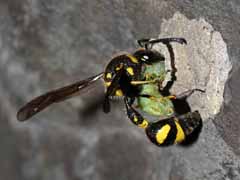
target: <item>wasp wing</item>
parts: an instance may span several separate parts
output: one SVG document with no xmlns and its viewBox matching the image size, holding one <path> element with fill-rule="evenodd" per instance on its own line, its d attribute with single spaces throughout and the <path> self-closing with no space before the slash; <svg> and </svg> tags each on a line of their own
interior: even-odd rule
<svg viewBox="0 0 240 180">
<path fill-rule="evenodd" d="M 51 91 L 48 92 L 35 98 L 29 102 L 20 109 L 17 114 L 17 119 L 20 121 L 24 121 L 30 118 L 50 105 L 54 103 L 60 102 L 72 97 L 76 95 L 82 90 L 98 80 L 103 77 L 103 73 L 99 73 L 101 74 L 96 75 L 84 80 L 75 83 L 58 89 Z"/>
</svg>

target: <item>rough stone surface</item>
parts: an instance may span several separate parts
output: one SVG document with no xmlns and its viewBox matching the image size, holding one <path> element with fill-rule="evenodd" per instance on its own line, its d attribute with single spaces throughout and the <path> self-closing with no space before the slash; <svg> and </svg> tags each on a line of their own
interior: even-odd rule
<svg viewBox="0 0 240 180">
<path fill-rule="evenodd" d="M 0 129 L 1 137 L 0 159 L 1 179 L 13 180 L 48 180 L 114 179 L 188 180 L 207 180 L 211 179 L 222 180 L 240 180 L 240 95 L 239 91 L 240 83 L 239 79 L 240 39 L 239 33 L 240 25 L 240 0 L 208 0 L 194 1 L 186 0 L 182 1 L 172 0 L 167 1 L 151 0 L 114 0 L 110 1 L 100 0 L 85 1 L 81 0 L 53 0 L 49 1 L 41 0 L 14 0 L 8 1 L 0 0 L 0 120 L 1 124 Z M 186 16 L 185 22 L 193 26 L 194 22 L 198 25 L 207 24 L 208 30 L 202 31 L 207 34 L 209 30 L 214 30 L 212 40 L 217 40 L 221 44 L 224 51 L 224 41 L 233 68 L 224 89 L 224 101 L 218 114 L 204 123 L 202 131 L 197 142 L 190 147 L 173 146 L 166 148 L 159 148 L 150 143 L 141 130 L 134 126 L 127 120 L 122 103 L 114 103 L 110 114 L 104 114 L 98 106 L 93 103 L 88 109 L 84 109 L 86 101 L 95 101 L 102 88 L 96 88 L 97 92 L 79 97 L 51 107 L 36 116 L 26 123 L 17 122 L 16 117 L 17 109 L 33 97 L 43 93 L 50 89 L 56 88 L 101 72 L 114 53 L 121 51 L 134 51 L 136 47 L 135 39 L 150 37 L 154 38 L 163 33 L 167 35 L 165 31 L 176 16 L 176 11 Z M 188 52 L 189 45 L 184 47 L 176 45 L 176 52 L 181 52 L 183 47 Z M 186 33 L 186 39 L 193 39 L 193 33 Z M 195 34 L 197 42 L 203 42 L 209 37 L 199 41 L 199 34 Z M 195 41 L 188 41 L 195 48 Z M 216 50 L 215 45 L 212 50 Z"/>
<path fill-rule="evenodd" d="M 175 94 L 180 94 L 185 91 L 196 88 L 205 90 L 205 93 L 195 92 L 188 100 L 192 110 L 199 110 L 203 119 L 213 118 L 216 114 L 220 112 L 220 109 L 223 103 L 223 95 L 226 82 L 232 66 L 228 56 L 226 44 L 223 40 L 221 34 L 213 29 L 213 27 L 202 18 L 198 20 L 189 20 L 180 13 L 175 13 L 172 19 L 164 20 L 161 26 L 161 31 L 160 38 L 167 37 L 184 37 L 187 41 L 187 45 L 181 45 L 177 43 L 171 43 L 174 50 L 175 60 L 175 65 L 177 69 L 177 80 L 173 85 L 171 91 Z M 170 58 L 169 53 L 164 45 L 159 44 L 154 47 L 165 54 L 167 65 L 167 69 L 171 69 L 170 64 Z M 167 78 L 169 81 L 170 77 Z M 167 74 L 170 76 L 170 73 Z"/>
</svg>

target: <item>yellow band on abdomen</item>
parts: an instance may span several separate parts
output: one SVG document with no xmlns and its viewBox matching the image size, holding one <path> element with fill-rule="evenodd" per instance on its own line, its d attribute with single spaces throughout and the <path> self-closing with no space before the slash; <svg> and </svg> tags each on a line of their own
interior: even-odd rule
<svg viewBox="0 0 240 180">
<path fill-rule="evenodd" d="M 175 120 L 175 124 L 177 129 L 176 140 L 175 138 L 175 143 L 179 143 L 183 141 L 185 139 L 185 135 L 183 130 L 179 123 L 177 123 L 179 122 Z"/>
<path fill-rule="evenodd" d="M 156 135 L 156 141 L 160 144 L 164 143 L 164 142 L 166 139 L 168 135 L 171 128 L 171 126 L 167 124 L 165 125 L 159 130 L 158 131 Z"/>
</svg>

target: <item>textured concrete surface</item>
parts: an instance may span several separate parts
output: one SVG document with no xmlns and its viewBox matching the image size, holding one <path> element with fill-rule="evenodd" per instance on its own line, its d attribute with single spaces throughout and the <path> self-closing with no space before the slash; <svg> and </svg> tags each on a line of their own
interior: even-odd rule
<svg viewBox="0 0 240 180">
<path fill-rule="evenodd" d="M 0 158 L 1 178 L 7 180 L 15 179 L 22 180 L 47 180 L 110 179 L 118 180 L 122 179 L 181 180 L 205 180 L 209 179 L 224 180 L 240 180 L 240 122 L 239 63 L 240 53 L 239 49 L 240 45 L 239 31 L 240 25 L 240 4 L 238 0 L 227 1 L 223 0 L 182 1 L 134 0 L 130 1 L 120 0 L 105 1 L 101 0 L 86 1 L 80 0 L 53 0 L 49 1 L 39 0 L 6 1 L 0 0 L 0 7 L 0 119 L 1 147 Z M 33 97 L 43 93 L 50 89 L 59 87 L 101 72 L 114 53 L 121 51 L 132 51 L 137 47 L 134 40 L 145 37 L 157 37 L 167 29 L 167 22 L 171 22 L 176 11 L 180 13 L 190 20 L 197 22 L 201 18 L 211 25 L 214 30 L 220 33 L 227 47 L 228 56 L 233 67 L 224 90 L 224 102 L 215 118 L 211 118 L 204 122 L 202 132 L 197 142 L 189 147 L 174 146 L 166 148 L 159 148 L 151 144 L 142 131 L 134 126 L 127 120 L 122 103 L 114 103 L 111 113 L 106 115 L 92 103 L 90 112 L 83 108 L 90 101 L 95 101 L 97 94 L 88 94 L 51 107 L 28 122 L 22 123 L 17 122 L 15 115 L 18 108 Z M 96 88 L 101 95 L 102 88 Z"/>
</svg>

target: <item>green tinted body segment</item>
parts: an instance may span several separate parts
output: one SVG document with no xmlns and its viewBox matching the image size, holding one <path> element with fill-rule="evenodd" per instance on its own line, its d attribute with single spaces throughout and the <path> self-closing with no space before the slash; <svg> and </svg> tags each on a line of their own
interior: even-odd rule
<svg viewBox="0 0 240 180">
<path fill-rule="evenodd" d="M 153 98 L 142 97 L 138 97 L 138 105 L 141 110 L 151 115 L 156 116 L 168 116 L 173 114 L 173 105 L 171 101 L 168 97 L 164 97 L 160 94 L 159 90 L 158 83 L 152 83 L 150 84 L 146 84 L 142 85 L 140 94 L 145 95 L 149 95 L 153 97 Z M 165 69 L 165 65 L 163 61 L 161 61 L 149 66 L 147 65 L 146 65 L 142 75 L 147 80 L 152 80 L 157 78 L 160 82 L 164 80 L 166 72 Z"/>
<path fill-rule="evenodd" d="M 138 100 L 138 105 L 140 109 L 149 114 L 155 116 L 169 116 L 173 114 L 173 105 L 171 101 L 166 97 L 161 96 L 159 92 L 158 93 L 158 89 L 157 85 L 151 84 L 147 84 L 149 85 L 142 85 L 144 86 L 141 92 L 143 94 L 147 94 L 153 96 L 154 98 L 139 97 Z"/>
<path fill-rule="evenodd" d="M 164 61 L 160 61 L 155 63 L 154 63 L 151 65 L 145 65 L 145 67 L 143 71 L 143 77 L 146 77 L 146 80 L 151 80 L 157 78 L 158 78 L 158 79 L 163 81 L 165 77 L 166 73 L 165 68 L 165 63 Z"/>
</svg>

